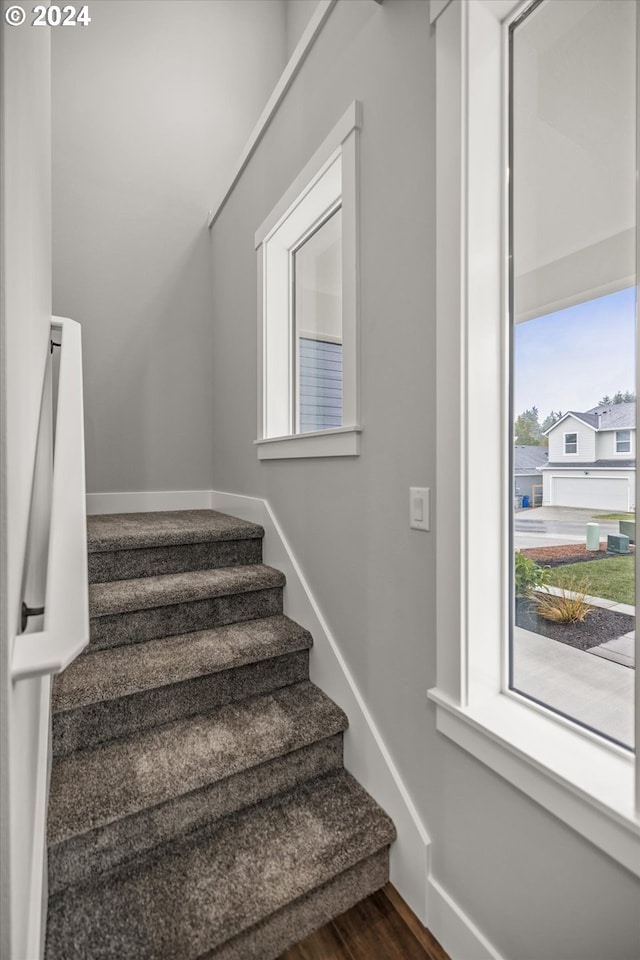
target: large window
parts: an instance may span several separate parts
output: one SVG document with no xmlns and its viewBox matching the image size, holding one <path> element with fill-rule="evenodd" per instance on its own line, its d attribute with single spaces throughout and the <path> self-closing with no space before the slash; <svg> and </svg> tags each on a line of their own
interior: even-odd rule
<svg viewBox="0 0 640 960">
<path fill-rule="evenodd" d="M 616 454 L 629 453 L 636 419 L 636 295 L 634 262 L 636 142 L 636 5 L 622 0 L 573 0 L 569 3 L 533 2 L 510 28 L 510 291 L 512 342 L 511 404 L 516 428 L 526 412 L 531 443 L 548 446 L 548 461 L 539 470 L 544 503 L 523 522 L 523 513 L 516 510 L 511 521 L 514 550 L 510 688 L 626 747 L 634 745 L 635 595 L 635 463 L 611 460 Z M 594 282 L 611 293 L 594 298 Z"/>
<path fill-rule="evenodd" d="M 430 5 L 436 36 L 437 433 L 437 682 L 428 695 L 435 704 L 438 730 L 528 795 L 636 875 L 640 876 L 640 772 L 632 745 L 640 739 L 640 711 L 625 680 L 616 700 L 625 736 L 611 730 L 611 695 L 596 682 L 580 691 L 576 671 L 556 667 L 566 656 L 621 671 L 624 665 L 548 638 L 514 623 L 516 583 L 527 583 L 527 568 L 514 571 L 515 537 L 537 531 L 548 546 L 586 543 L 586 522 L 562 533 L 542 526 L 514 493 L 514 432 L 520 463 L 525 447 L 546 451 L 547 457 L 528 457 L 542 482 L 544 496 L 589 498 L 577 511 L 597 525 L 598 541 L 611 534 L 621 547 L 635 536 L 635 523 L 628 516 L 635 502 L 634 421 L 627 420 L 635 401 L 635 334 L 624 342 L 632 368 L 616 369 L 610 358 L 612 319 L 609 297 L 632 303 L 622 314 L 635 331 L 637 198 L 617 153 L 635 163 L 636 103 L 616 94 L 635 65 L 637 46 L 636 5 L 615 0 L 529 3 L 462 0 Z M 590 395 L 556 399 L 527 394 L 520 347 L 533 333 L 540 371 L 528 386 L 559 390 L 580 380 Z M 564 311 L 600 311 L 608 307 L 599 322 L 571 328 Z M 630 430 L 631 454 L 616 454 L 616 432 Z M 578 453 L 565 457 L 563 433 L 578 433 Z M 529 40 L 514 51 L 511 39 L 530 27 Z M 560 17 L 544 44 L 548 10 Z M 526 84 L 518 87 L 515 61 L 520 52 Z M 546 683 L 545 696 L 538 696 L 529 682 L 532 676 Z M 586 91 L 595 117 L 580 112 L 581 98 Z M 558 356 L 566 359 L 561 373 L 549 373 Z M 592 381 L 590 363 L 601 365 L 600 377 Z M 633 681 L 635 672 L 627 665 L 623 676 Z M 614 19 L 629 17 L 622 32 Z M 630 553 L 612 558 L 628 565 Z M 639 643 L 630 637 L 634 657 Z M 510 73 L 513 77 L 510 123 Z"/>
<path fill-rule="evenodd" d="M 360 106 L 354 102 L 299 174 L 257 232 L 259 309 L 258 338 L 260 357 L 258 400 L 258 458 L 263 459 L 353 455 L 359 454 L 358 361 L 358 249 L 357 134 L 360 124 Z"/>
</svg>

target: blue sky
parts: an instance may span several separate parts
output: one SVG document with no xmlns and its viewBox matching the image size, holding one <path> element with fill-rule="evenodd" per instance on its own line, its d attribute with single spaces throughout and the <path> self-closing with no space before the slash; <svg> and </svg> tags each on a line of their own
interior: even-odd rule
<svg viewBox="0 0 640 960">
<path fill-rule="evenodd" d="M 516 416 L 526 409 L 537 405 L 541 423 L 551 410 L 586 410 L 595 405 L 605 395 L 628 390 L 635 391 L 635 302 L 636 290 L 632 287 L 609 295 L 516 325 L 514 340 L 514 411 Z"/>
</svg>

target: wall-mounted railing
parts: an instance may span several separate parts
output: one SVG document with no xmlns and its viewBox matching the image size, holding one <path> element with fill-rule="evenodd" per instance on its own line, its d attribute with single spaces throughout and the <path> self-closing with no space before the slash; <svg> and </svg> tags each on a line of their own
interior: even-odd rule
<svg viewBox="0 0 640 960">
<path fill-rule="evenodd" d="M 69 319 L 54 317 L 52 321 L 52 338 L 61 344 L 59 363 L 51 496 L 44 602 L 44 622 L 42 630 L 32 633 L 22 632 L 15 638 L 12 657 L 12 676 L 14 680 L 56 673 L 65 668 L 88 644 L 89 630 L 84 442 L 81 335 L 80 324 Z"/>
</svg>

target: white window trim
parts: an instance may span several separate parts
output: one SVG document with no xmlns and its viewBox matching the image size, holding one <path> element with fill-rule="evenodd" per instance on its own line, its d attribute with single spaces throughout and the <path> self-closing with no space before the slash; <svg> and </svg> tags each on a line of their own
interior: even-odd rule
<svg viewBox="0 0 640 960">
<path fill-rule="evenodd" d="M 629 428 L 625 430 L 615 430 L 615 455 L 623 457 L 632 457 L 633 445 L 632 432 Z M 622 451 L 618 450 L 618 433 L 629 433 L 629 451 Z"/>
<path fill-rule="evenodd" d="M 361 103 L 354 101 L 255 233 L 258 271 L 258 382 L 257 455 L 260 460 L 305 457 L 358 456 L 360 451 L 359 346 L 359 204 L 357 175 L 358 163 L 358 132 L 361 126 Z M 268 370 L 265 354 L 267 342 L 267 306 L 270 293 L 266 288 L 265 261 L 270 240 L 280 232 L 284 238 L 287 222 L 294 219 L 296 212 L 310 192 L 339 161 L 341 172 L 342 250 L 343 427 L 336 429 L 299 434 L 294 433 L 289 420 L 289 431 L 280 436 L 269 436 L 266 425 Z M 284 375 L 273 378 L 280 386 L 286 379 Z"/>
<path fill-rule="evenodd" d="M 563 435 L 563 454 L 566 456 L 577 456 L 579 451 L 579 435 L 577 431 L 573 430 L 574 431 L 565 432 Z M 567 445 L 567 436 L 576 436 L 576 450 L 573 452 L 567 451 L 566 447 Z"/>
<path fill-rule="evenodd" d="M 268 438 L 255 442 L 260 460 L 295 458 L 347 456 L 357 456 L 360 451 L 360 435 L 362 431 L 360 427 L 353 428 L 343 427 L 326 430 L 275 438 Z"/>
<path fill-rule="evenodd" d="M 528 5 L 510 0 L 453 0 L 435 12 L 436 31 L 437 307 L 437 484 L 436 519 L 439 535 L 437 575 L 437 686 L 427 694 L 436 705 L 437 729 L 640 877 L 640 822 L 636 800 L 638 767 L 632 754 L 508 690 L 506 638 L 508 626 L 508 459 L 500 438 L 506 430 L 508 353 L 502 321 L 508 300 L 504 219 L 507 207 L 505 124 L 506 120 L 504 20 Z M 640 669 L 636 673 L 636 703 L 640 704 Z M 503 571 L 497 589 L 495 571 Z M 636 743 L 640 740 L 636 710 Z"/>
</svg>

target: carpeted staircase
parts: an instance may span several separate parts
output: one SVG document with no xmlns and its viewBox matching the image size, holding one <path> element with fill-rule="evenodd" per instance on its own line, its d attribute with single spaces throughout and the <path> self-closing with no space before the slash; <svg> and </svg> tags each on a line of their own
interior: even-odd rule
<svg viewBox="0 0 640 960">
<path fill-rule="evenodd" d="M 388 880 L 388 849 L 395 836 L 393 823 L 342 766 L 342 736 L 348 722 L 345 714 L 308 679 L 310 634 L 283 615 L 283 574 L 261 563 L 263 528 L 213 511 L 94 516 L 88 519 L 91 637 L 89 648 L 55 680 L 53 696 L 53 759 L 48 826 L 50 891 L 45 960 L 196 960 L 273 960 L 287 947 L 383 885 Z"/>
</svg>

